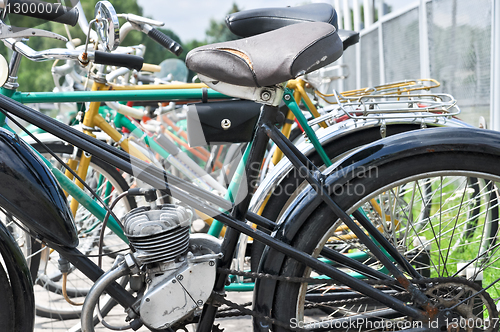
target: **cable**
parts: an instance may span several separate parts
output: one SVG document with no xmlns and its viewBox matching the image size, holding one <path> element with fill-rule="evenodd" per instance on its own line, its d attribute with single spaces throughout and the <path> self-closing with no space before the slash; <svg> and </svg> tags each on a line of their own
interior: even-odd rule
<svg viewBox="0 0 500 332">
<path fill-rule="evenodd" d="M 103 247 L 104 233 L 108 220 L 109 220 L 110 212 L 114 207 L 121 199 L 130 193 L 126 191 L 116 197 L 110 205 L 110 210 L 108 210 L 104 218 L 100 233 L 98 248 L 98 267 L 101 268 L 102 262 L 102 253 Z M 105 321 L 101 313 L 100 302 L 98 298 L 97 303 L 97 315 L 99 320 L 101 324 L 107 328 L 112 330 L 119 331 L 127 330 L 132 328 L 131 324 L 123 326 L 115 326 L 111 325 Z M 121 228 L 124 229 L 124 226 L 118 221 Z"/>
<path fill-rule="evenodd" d="M 68 273 L 66 272 L 63 273 L 62 292 L 63 296 L 66 301 L 70 304 L 74 306 L 81 306 L 85 303 L 83 302 L 75 302 L 70 299 L 67 294 L 66 288 L 67 278 Z"/>
<path fill-rule="evenodd" d="M 114 207 L 118 202 L 120 199 L 128 195 L 129 191 L 125 191 L 117 196 L 114 200 L 110 205 L 108 210 L 103 220 L 102 226 L 100 232 L 99 242 L 98 249 L 98 267 L 101 268 L 102 264 L 102 254 L 103 246 L 104 234 L 109 217 L 111 212 Z M 124 227 L 119 220 L 115 218 L 123 231 Z"/>
<path fill-rule="evenodd" d="M 80 178 L 74 171 L 51 150 L 42 142 L 34 135 L 23 126 L 4 110 L 0 108 L 0 112 L 1 112 L 11 121 L 20 128 L 32 138 L 39 144 L 60 163 L 79 181 L 83 184 L 86 189 L 90 192 L 93 197 L 98 200 L 101 204 L 114 219 L 119 223 L 119 219 L 117 217 L 112 211 L 97 194 L 93 189 L 89 187 L 87 183 Z"/>
</svg>

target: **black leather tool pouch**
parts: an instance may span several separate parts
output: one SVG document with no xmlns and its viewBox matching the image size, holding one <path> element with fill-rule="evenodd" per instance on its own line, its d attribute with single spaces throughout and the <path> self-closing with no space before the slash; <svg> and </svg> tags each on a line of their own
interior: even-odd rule
<svg viewBox="0 0 500 332">
<path fill-rule="evenodd" d="M 202 146 L 214 144 L 243 143 L 251 141 L 255 127 L 259 117 L 261 105 L 251 101 L 239 100 L 202 103 L 188 105 L 187 120 L 187 124 L 188 142 L 190 146 Z"/>
</svg>

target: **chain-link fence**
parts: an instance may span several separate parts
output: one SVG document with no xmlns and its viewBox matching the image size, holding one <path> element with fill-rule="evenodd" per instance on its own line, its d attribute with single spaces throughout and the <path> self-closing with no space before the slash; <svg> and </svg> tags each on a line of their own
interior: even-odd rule
<svg viewBox="0 0 500 332">
<path fill-rule="evenodd" d="M 461 118 L 474 125 L 478 124 L 478 117 L 483 116 L 489 119 L 490 105 L 491 23 L 491 0 L 460 1 L 456 0 L 437 0 L 428 4 L 427 8 L 430 64 L 430 71 L 431 77 L 437 79 L 442 85 L 439 90 L 454 95 L 457 99 L 462 111 Z"/>
<path fill-rule="evenodd" d="M 461 118 L 473 125 L 478 125 L 479 117 L 483 116 L 489 123 L 490 109 L 492 34 L 492 14 L 493 0 L 434 0 L 430 1 L 417 1 L 407 8 L 384 16 L 368 28 L 361 31 L 360 44 L 345 51 L 342 62 L 349 68 L 343 71 L 349 75 L 342 84 L 331 84 L 332 88 L 348 90 L 408 79 L 425 78 L 434 78 L 442 84 L 437 92 L 449 93 L 456 97 L 462 110 Z M 357 51 L 360 60 L 356 61 Z"/>
</svg>

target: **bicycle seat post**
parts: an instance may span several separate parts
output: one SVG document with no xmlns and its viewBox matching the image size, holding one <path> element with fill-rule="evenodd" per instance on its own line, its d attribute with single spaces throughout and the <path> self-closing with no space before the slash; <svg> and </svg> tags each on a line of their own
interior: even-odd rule
<svg viewBox="0 0 500 332">
<path fill-rule="evenodd" d="M 9 65 L 9 76 L 6 83 L 4 84 L 4 88 L 10 90 L 16 90 L 19 86 L 18 81 L 17 83 L 18 76 L 17 76 L 20 65 L 21 60 L 23 56 L 16 51 L 13 51 L 11 59 Z"/>
</svg>

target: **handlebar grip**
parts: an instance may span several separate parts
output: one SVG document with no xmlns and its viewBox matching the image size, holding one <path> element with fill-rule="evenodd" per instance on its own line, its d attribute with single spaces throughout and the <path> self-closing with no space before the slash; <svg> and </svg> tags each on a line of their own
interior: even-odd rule
<svg viewBox="0 0 500 332">
<path fill-rule="evenodd" d="M 53 3 L 37 0 L 9 0 L 5 8 L 7 14 L 15 14 L 32 17 L 69 25 L 74 26 L 78 23 L 79 13 L 77 8 L 72 8 L 64 6 L 58 3 Z"/>
<path fill-rule="evenodd" d="M 145 63 L 142 68 L 141 70 L 144 71 L 155 72 L 159 72 L 161 71 L 161 67 L 157 65 L 149 64 Z"/>
<path fill-rule="evenodd" d="M 143 63 L 143 58 L 135 55 L 124 54 L 120 54 L 108 53 L 100 51 L 95 51 L 95 55 L 94 62 L 98 64 L 109 65 L 129 68 L 132 69 L 141 70 Z"/>
<path fill-rule="evenodd" d="M 177 56 L 179 56 L 183 51 L 183 49 L 181 45 L 160 31 L 154 28 L 153 28 L 148 32 L 148 36 L 152 39 Z"/>
</svg>

